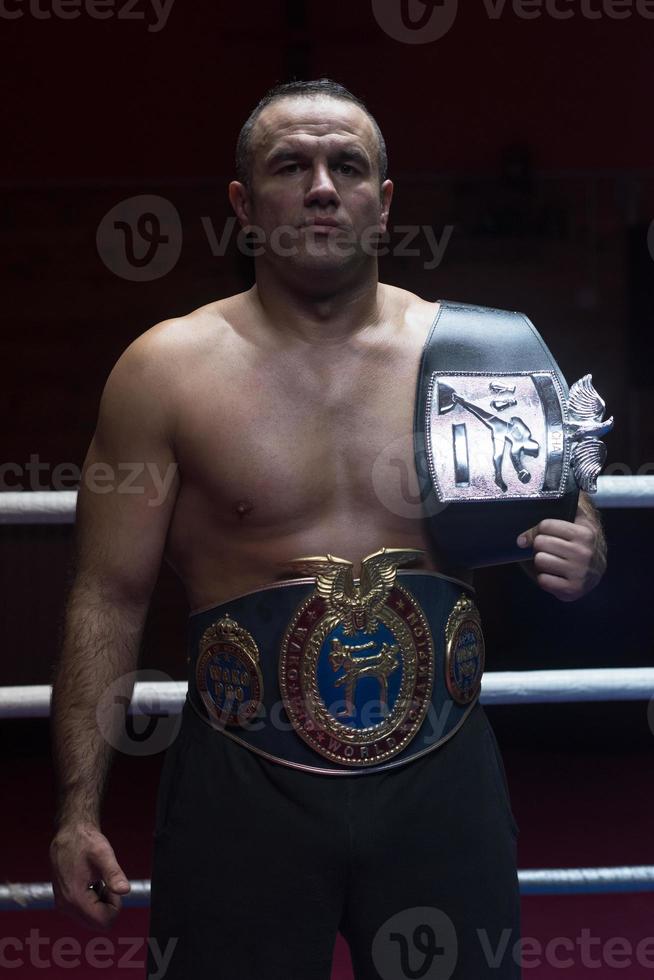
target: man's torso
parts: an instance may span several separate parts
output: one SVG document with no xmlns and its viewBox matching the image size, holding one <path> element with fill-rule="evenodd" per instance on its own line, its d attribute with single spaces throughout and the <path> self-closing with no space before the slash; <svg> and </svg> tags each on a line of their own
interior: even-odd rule
<svg viewBox="0 0 654 980">
<path fill-rule="evenodd" d="M 471 572 L 443 566 L 422 518 L 413 453 L 413 421 L 416 384 L 422 348 L 439 306 L 384 285 L 386 319 L 342 343 L 306 344 L 273 336 L 253 322 L 246 294 L 200 309 L 181 322 L 173 393 L 174 445 L 181 480 L 166 543 L 166 558 L 184 581 L 191 609 L 202 608 L 286 576 L 283 563 L 299 557 L 330 553 L 353 562 L 358 575 L 360 559 L 384 546 L 422 548 L 425 557 L 413 567 L 436 569 L 471 582 Z"/>
</svg>

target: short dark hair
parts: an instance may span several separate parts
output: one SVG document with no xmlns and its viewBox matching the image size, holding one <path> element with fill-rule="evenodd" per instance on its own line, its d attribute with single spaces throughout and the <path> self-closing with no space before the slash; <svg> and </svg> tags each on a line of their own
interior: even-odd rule
<svg viewBox="0 0 654 980">
<path fill-rule="evenodd" d="M 328 78 L 321 78 L 316 80 L 308 81 L 295 80 L 287 83 L 278 84 L 267 92 L 251 113 L 241 130 L 237 143 L 236 154 L 236 174 L 239 181 L 249 187 L 252 168 L 252 157 L 251 136 L 255 125 L 263 110 L 273 103 L 284 98 L 325 96 L 353 103 L 365 112 L 372 124 L 378 140 L 378 168 L 381 182 L 386 181 L 388 170 L 388 158 L 386 144 L 379 125 L 364 103 L 342 85 Z"/>
</svg>

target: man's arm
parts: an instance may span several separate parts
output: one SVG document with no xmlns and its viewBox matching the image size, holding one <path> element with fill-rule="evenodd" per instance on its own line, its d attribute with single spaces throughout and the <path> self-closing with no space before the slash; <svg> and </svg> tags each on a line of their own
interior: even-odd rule
<svg viewBox="0 0 654 980">
<path fill-rule="evenodd" d="M 66 610 L 63 648 L 54 678 L 51 723 L 59 793 L 55 835 L 50 849 L 57 906 L 94 928 L 110 926 L 129 887 L 107 839 L 100 833 L 100 807 L 120 720 L 111 710 L 96 712 L 102 695 L 118 682 L 119 691 L 111 691 L 130 699 L 133 684 L 123 678 L 135 670 L 151 591 L 156 581 L 179 484 L 173 448 L 170 396 L 165 387 L 165 357 L 155 328 L 132 344 L 115 365 L 103 392 L 97 426 L 83 468 L 77 506 L 75 575 Z M 111 890 L 105 903 L 88 890 L 89 881 L 103 878 Z"/>
<path fill-rule="evenodd" d="M 544 590 L 554 595 L 562 601 L 573 601 L 582 597 L 592 590 L 600 581 L 607 567 L 607 545 L 599 513 L 588 494 L 580 490 L 575 522 L 547 519 L 522 534 L 517 541 L 520 547 L 532 546 L 534 551 L 533 557 L 518 563 L 528 576 Z"/>
</svg>

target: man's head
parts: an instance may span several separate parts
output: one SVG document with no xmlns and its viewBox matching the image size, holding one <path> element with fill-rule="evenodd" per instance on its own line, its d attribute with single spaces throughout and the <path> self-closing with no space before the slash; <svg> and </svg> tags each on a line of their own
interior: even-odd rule
<svg viewBox="0 0 654 980">
<path fill-rule="evenodd" d="M 240 134 L 237 153 L 238 180 L 229 185 L 230 199 L 242 225 L 253 228 L 263 244 L 259 256 L 279 276 L 305 279 L 308 272 L 316 275 L 327 287 L 329 280 L 335 288 L 346 276 L 372 274 L 376 271 L 375 241 L 385 231 L 394 186 L 386 177 L 387 162 L 386 149 L 378 125 L 362 103 L 338 84 L 325 79 L 314 82 L 295 82 L 272 90 L 253 111 Z"/>
<path fill-rule="evenodd" d="M 236 178 L 247 187 L 251 187 L 253 152 L 256 142 L 253 136 L 258 119 L 267 107 L 283 99 L 303 97 L 307 98 L 326 97 L 352 103 L 366 114 L 374 132 L 377 144 L 377 167 L 380 183 L 384 182 L 388 175 L 388 158 L 385 140 L 378 124 L 363 102 L 341 84 L 327 78 L 308 81 L 295 81 L 278 85 L 268 91 L 253 110 L 241 130 L 236 147 Z"/>
</svg>

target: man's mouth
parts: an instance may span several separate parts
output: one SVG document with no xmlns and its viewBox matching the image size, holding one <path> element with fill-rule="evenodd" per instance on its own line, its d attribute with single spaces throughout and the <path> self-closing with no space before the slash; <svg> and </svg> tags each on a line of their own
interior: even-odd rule
<svg viewBox="0 0 654 980">
<path fill-rule="evenodd" d="M 339 228 L 343 226 L 335 219 L 327 217 L 317 217 L 306 221 L 303 227 L 324 228 L 326 229 L 331 228 Z"/>
</svg>

